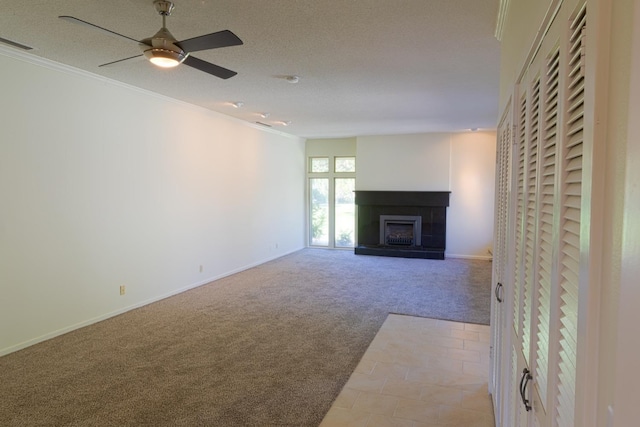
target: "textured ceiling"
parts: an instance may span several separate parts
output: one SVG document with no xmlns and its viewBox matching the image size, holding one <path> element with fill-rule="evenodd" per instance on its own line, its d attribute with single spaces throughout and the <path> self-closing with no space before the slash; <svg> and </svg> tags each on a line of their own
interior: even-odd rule
<svg viewBox="0 0 640 427">
<path fill-rule="evenodd" d="M 313 138 L 390 134 L 460 131 L 471 128 L 496 129 L 498 105 L 499 43 L 493 36 L 499 0 L 175 0 L 175 9 L 167 21 L 167 27 L 179 41 L 228 28 L 244 41 L 244 45 L 198 52 L 193 56 L 238 72 L 237 76 L 223 80 L 184 65 L 173 69 L 159 69 L 142 59 L 135 59 L 104 67 L 98 65 L 141 53 L 135 43 L 59 19 L 58 15 L 70 15 L 138 40 L 151 36 L 161 27 L 161 18 L 154 9 L 152 0 L 0 0 L 0 37 L 35 48 L 29 53 L 251 122 L 261 121 L 290 134 Z M 283 76 L 300 75 L 300 82 L 292 85 Z M 243 101 L 243 108 L 232 108 L 230 102 Z M 259 112 L 270 112 L 268 119 L 259 118 Z M 276 121 L 291 121 L 287 128 Z"/>
</svg>

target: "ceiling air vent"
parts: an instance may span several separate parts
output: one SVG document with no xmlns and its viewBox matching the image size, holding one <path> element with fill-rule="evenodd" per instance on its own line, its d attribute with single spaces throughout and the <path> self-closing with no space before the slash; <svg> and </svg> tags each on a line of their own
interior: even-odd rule
<svg viewBox="0 0 640 427">
<path fill-rule="evenodd" d="M 0 43 L 1 43 L 14 47 L 25 50 L 32 50 L 33 48 L 16 42 L 0 37 Z"/>
<path fill-rule="evenodd" d="M 271 125 L 258 121 L 257 121 L 254 123 L 267 127 L 272 127 Z"/>
</svg>

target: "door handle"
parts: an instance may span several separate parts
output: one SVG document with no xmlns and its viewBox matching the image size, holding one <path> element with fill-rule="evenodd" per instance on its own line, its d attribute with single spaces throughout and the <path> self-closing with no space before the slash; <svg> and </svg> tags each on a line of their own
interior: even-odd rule
<svg viewBox="0 0 640 427">
<path fill-rule="evenodd" d="M 533 379 L 528 369 L 524 367 L 520 383 L 520 392 L 521 398 L 527 412 L 531 410 L 532 406 L 530 405 L 530 401 L 525 397 L 526 393 L 527 386 L 529 381 Z"/>
<path fill-rule="evenodd" d="M 503 286 L 499 281 L 496 285 L 494 292 L 497 300 L 500 304 L 501 302 L 502 304 L 503 300 L 500 295 L 501 295 L 501 293 L 500 291 Z"/>
</svg>

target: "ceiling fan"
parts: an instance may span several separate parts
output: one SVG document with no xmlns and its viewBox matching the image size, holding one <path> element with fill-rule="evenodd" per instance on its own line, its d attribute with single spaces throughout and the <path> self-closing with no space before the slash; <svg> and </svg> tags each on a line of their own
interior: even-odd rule
<svg viewBox="0 0 640 427">
<path fill-rule="evenodd" d="M 232 31 L 225 30 L 180 41 L 176 40 L 166 27 L 166 17 L 170 15 L 174 7 L 174 3 L 170 1 L 156 0 L 153 3 L 157 12 L 162 16 L 162 27 L 154 36 L 141 40 L 137 40 L 71 16 L 59 16 L 61 19 L 95 29 L 138 43 L 143 53 L 138 55 L 99 65 L 102 67 L 145 55 L 154 65 L 167 68 L 176 66 L 182 63 L 199 70 L 223 79 L 227 79 L 236 75 L 236 72 L 191 56 L 191 52 L 240 45 L 244 44 Z"/>
</svg>

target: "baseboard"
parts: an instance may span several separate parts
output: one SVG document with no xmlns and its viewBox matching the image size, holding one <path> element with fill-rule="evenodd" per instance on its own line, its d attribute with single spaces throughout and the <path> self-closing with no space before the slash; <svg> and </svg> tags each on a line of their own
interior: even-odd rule
<svg viewBox="0 0 640 427">
<path fill-rule="evenodd" d="M 457 254 L 453 254 L 445 253 L 445 259 L 447 258 L 462 259 L 466 259 L 483 260 L 492 261 L 492 256 L 486 255 L 488 256 L 480 255 L 471 255 Z"/>
<path fill-rule="evenodd" d="M 246 270 L 301 250 L 303 246 L 292 251 L 281 253 L 275 256 L 266 258 L 233 270 L 203 280 L 177 289 L 170 292 L 153 297 L 105 314 L 59 329 L 43 335 L 20 343 L 0 350 L 0 357 L 20 350 L 70 332 L 116 316 L 147 305 L 176 295 L 184 292 Z"/>
</svg>

